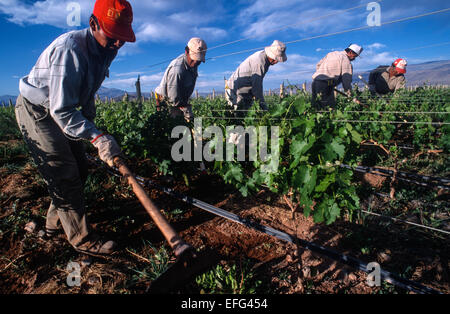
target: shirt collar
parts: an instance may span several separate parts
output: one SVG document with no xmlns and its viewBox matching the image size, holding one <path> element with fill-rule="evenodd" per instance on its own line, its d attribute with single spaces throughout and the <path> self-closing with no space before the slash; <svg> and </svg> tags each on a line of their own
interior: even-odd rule
<svg viewBox="0 0 450 314">
<path fill-rule="evenodd" d="M 92 30 L 89 28 L 87 28 L 86 31 L 86 35 L 88 48 L 90 53 L 97 55 L 101 55 L 101 53 L 99 49 L 98 44 L 94 36 L 93 35 Z"/>
<path fill-rule="evenodd" d="M 87 43 L 89 52 L 97 56 L 99 56 L 106 59 L 107 58 L 111 59 L 111 61 L 116 57 L 117 53 L 112 53 L 108 54 L 103 52 L 100 47 L 92 32 L 91 28 L 87 28 L 86 31 Z"/>
<path fill-rule="evenodd" d="M 181 56 L 183 56 L 183 63 L 185 67 L 185 69 L 194 73 L 194 74 L 198 72 L 197 71 L 198 66 L 196 67 L 191 68 L 188 64 L 187 61 L 187 57 L 185 53 Z"/>
</svg>

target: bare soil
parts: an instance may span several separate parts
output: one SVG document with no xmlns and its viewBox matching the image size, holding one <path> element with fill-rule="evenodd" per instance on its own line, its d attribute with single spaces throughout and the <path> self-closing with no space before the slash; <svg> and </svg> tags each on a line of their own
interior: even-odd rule
<svg viewBox="0 0 450 314">
<path fill-rule="evenodd" d="M 45 225 L 45 214 L 50 202 L 44 184 L 38 180 L 39 176 L 33 166 L 27 166 L 19 173 L 11 173 L 4 169 L 0 174 L 0 215 L 2 229 L 0 235 L 1 256 L 0 263 L 0 293 L 6 294 L 79 293 L 144 293 L 149 281 L 141 278 L 133 279 L 136 273 L 133 269 L 142 269 L 147 263 L 144 258 L 154 250 L 148 244 L 158 247 L 164 244 L 164 239 L 135 197 L 123 184 L 120 189 L 105 183 L 95 201 L 88 204 L 89 219 L 95 231 L 117 241 L 121 247 L 120 251 L 111 257 L 104 259 L 92 258 L 81 264 L 81 285 L 77 287 L 68 286 L 67 277 L 70 273 L 66 265 L 71 261 L 84 262 L 87 256 L 75 253 L 61 233 L 55 240 L 46 241 L 39 238 L 36 233 Z M 161 184 L 254 221 L 345 254 L 358 258 L 368 263 L 374 261 L 379 262 L 382 268 L 399 274 L 445 293 L 450 293 L 449 276 L 449 245 L 448 238 L 435 239 L 416 229 L 394 224 L 380 224 L 380 220 L 362 220 L 357 218 L 352 222 L 343 220 L 329 226 L 315 223 L 301 213 L 293 213 L 281 197 L 268 191 L 261 191 L 255 195 L 244 197 L 216 177 L 203 175 L 192 179 L 188 188 L 181 182 L 160 180 Z M 263 282 L 259 292 L 283 294 L 312 293 L 353 293 L 357 294 L 380 293 L 408 293 L 404 290 L 390 286 L 368 287 L 366 274 L 292 244 L 198 209 L 155 190 L 148 190 L 150 196 L 168 216 L 171 223 L 186 241 L 198 249 L 213 248 L 221 255 L 222 263 L 252 261 L 252 270 Z M 379 197 L 368 197 L 361 206 L 381 209 L 390 201 Z M 25 224 L 33 220 L 39 225 L 35 233 L 24 231 Z M 104 207 L 113 193 L 118 200 Z M 368 180 L 376 187 L 382 184 L 369 176 Z M 183 213 L 176 215 L 169 214 L 177 209 Z"/>
</svg>

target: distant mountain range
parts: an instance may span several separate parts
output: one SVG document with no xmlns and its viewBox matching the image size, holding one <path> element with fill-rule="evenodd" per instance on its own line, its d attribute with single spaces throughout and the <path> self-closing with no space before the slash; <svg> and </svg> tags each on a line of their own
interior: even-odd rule
<svg viewBox="0 0 450 314">
<path fill-rule="evenodd" d="M 450 60 L 445 60 L 443 61 L 434 61 L 418 64 L 410 64 L 407 66 L 406 81 L 406 86 L 411 87 L 420 86 L 424 84 L 431 85 L 450 85 Z M 367 83 L 369 79 L 370 71 L 358 72 L 353 74 L 353 83 L 364 88 L 364 84 L 358 77 L 360 74 Z M 311 92 L 311 80 L 306 85 L 307 90 Z M 276 89 L 271 91 L 276 94 L 279 93 L 279 89 Z M 342 90 L 342 84 L 338 87 Z M 302 86 L 297 85 L 298 89 Z"/>
<path fill-rule="evenodd" d="M 15 104 L 17 97 L 18 96 L 7 95 L 3 95 L 5 96 L 0 96 L 0 104 L 2 105 L 6 105 L 6 107 L 9 103 L 9 100 L 11 100 L 13 104 Z"/>
<path fill-rule="evenodd" d="M 406 77 L 407 81 L 407 86 L 415 86 L 422 85 L 425 83 L 431 85 L 450 85 L 450 60 L 445 60 L 443 61 L 434 61 L 418 64 L 408 64 L 407 71 Z M 101 87 L 97 94 L 101 99 L 105 99 L 105 97 L 112 98 L 120 101 L 126 92 L 132 100 L 136 96 L 136 92 L 127 92 L 123 90 L 112 88 Z M 354 73 L 353 82 L 363 87 L 363 83 L 358 79 L 358 75 L 361 75 L 367 82 L 370 71 L 364 71 L 366 72 Z M 0 97 L 0 105 L 8 105 L 10 99 L 15 104 L 17 96 L 5 95 Z M 205 96 L 212 93 L 199 93 L 200 96 Z M 307 82 L 307 89 L 310 90 L 311 82 Z M 151 93 L 143 93 L 143 96 L 149 97 Z M 223 93 L 223 90 L 217 90 L 216 93 Z M 274 93 L 278 93 L 278 90 L 273 90 Z"/>
</svg>

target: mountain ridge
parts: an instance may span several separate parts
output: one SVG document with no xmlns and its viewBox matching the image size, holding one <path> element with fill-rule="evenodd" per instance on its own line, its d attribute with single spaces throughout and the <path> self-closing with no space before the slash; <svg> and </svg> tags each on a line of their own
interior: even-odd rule
<svg viewBox="0 0 450 314">
<path fill-rule="evenodd" d="M 433 85 L 450 85 L 450 60 L 439 60 L 437 61 L 430 61 L 418 64 L 409 64 L 407 68 L 406 78 L 408 87 L 413 86 L 419 86 L 424 84 Z M 97 94 L 103 101 L 106 97 L 109 99 L 120 100 L 127 93 L 131 99 L 136 98 L 136 92 L 132 92 L 114 88 L 108 88 L 103 86 L 98 90 Z M 363 72 L 354 73 L 352 81 L 360 86 L 365 85 L 357 78 L 360 74 L 367 82 L 371 70 L 361 71 Z M 10 99 L 14 105 L 15 104 L 17 96 L 9 95 L 0 96 L 0 105 L 8 105 Z M 150 92 L 143 92 L 142 94 L 145 98 L 150 96 Z M 210 95 L 211 93 L 200 92 L 199 95 L 202 96 Z M 310 80 L 307 84 L 307 89 L 310 90 L 311 82 Z M 223 90 L 216 90 L 217 94 L 223 93 Z M 280 89 L 276 89 L 272 92 L 278 93 Z"/>
</svg>

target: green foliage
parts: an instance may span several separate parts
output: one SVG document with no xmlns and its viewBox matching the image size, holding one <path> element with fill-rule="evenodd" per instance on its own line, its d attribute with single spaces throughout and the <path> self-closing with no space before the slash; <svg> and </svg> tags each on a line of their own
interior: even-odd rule
<svg viewBox="0 0 450 314">
<path fill-rule="evenodd" d="M 160 173 L 181 176 L 186 173 L 191 174 L 195 169 L 193 163 L 187 162 L 173 162 L 171 155 L 171 150 L 172 146 L 178 139 L 171 139 L 172 129 L 177 126 L 186 126 L 190 127 L 183 118 L 171 118 L 167 107 L 160 111 L 156 111 L 156 105 L 152 102 L 146 102 L 142 104 L 134 102 L 118 102 L 116 103 L 99 103 L 97 106 L 97 116 L 95 121 L 98 128 L 108 132 L 116 138 L 126 156 L 134 158 L 146 159 L 149 158 L 156 166 Z"/>
<path fill-rule="evenodd" d="M 450 118 L 448 112 L 450 112 L 450 97 L 448 89 L 439 89 L 429 88 L 424 86 L 413 91 L 401 90 L 392 95 L 388 95 L 380 97 L 372 97 L 368 91 L 354 93 L 356 97 L 362 100 L 364 107 L 349 101 L 346 97 L 339 96 L 337 100 L 337 109 L 345 112 L 345 119 L 351 120 L 374 121 L 382 121 L 385 123 L 355 123 L 355 129 L 362 135 L 363 139 L 373 139 L 382 144 L 387 144 L 393 141 L 399 141 L 406 145 L 410 145 L 418 149 L 425 147 L 430 148 L 443 147 L 449 141 L 448 134 L 448 126 L 439 127 L 428 123 L 422 123 L 418 124 L 410 123 L 401 124 L 387 123 L 395 121 L 402 122 L 448 122 Z M 436 112 L 440 114 L 432 114 L 427 112 Z M 364 111 L 358 113 L 348 111 Z M 385 113 L 379 114 L 380 111 Z"/>
<path fill-rule="evenodd" d="M 21 139 L 22 137 L 18 126 L 16 121 L 14 107 L 13 106 L 3 107 L 0 106 L 0 140 Z"/>
<path fill-rule="evenodd" d="M 214 165 L 214 172 L 220 174 L 227 183 L 235 185 L 245 197 L 249 192 L 258 190 L 263 186 L 268 186 L 272 191 L 286 195 L 292 192 L 294 201 L 299 203 L 303 207 L 304 213 L 307 217 L 314 211 L 313 215 L 316 222 L 332 223 L 346 210 L 351 215 L 352 211 L 358 207 L 358 199 L 355 195 L 355 190 L 350 180 L 353 172 L 338 166 L 343 163 L 352 164 L 356 161 L 356 154 L 361 136 L 349 125 L 339 125 L 312 109 L 308 98 L 302 95 L 294 97 L 287 97 L 280 102 L 271 104 L 268 112 L 260 112 L 256 103 L 245 117 L 237 122 L 245 128 L 252 127 L 266 126 L 270 137 L 270 127 L 279 127 L 279 156 L 273 155 L 271 159 L 263 161 L 259 158 L 252 162 L 247 161 L 241 162 L 235 159 L 231 161 L 216 161 Z M 210 125 L 220 126 L 225 133 L 227 126 L 233 125 L 236 120 L 230 118 L 232 114 L 225 112 L 226 104 L 223 104 L 223 111 L 215 112 L 215 119 L 208 119 L 203 122 L 204 129 Z M 336 118 L 340 118 L 343 114 L 339 110 L 331 115 Z M 200 112 L 206 111 L 202 106 Z M 271 147 L 270 139 L 267 146 Z M 215 108 L 219 105 L 216 101 Z"/>
<path fill-rule="evenodd" d="M 170 254 L 168 250 L 163 246 L 158 249 L 151 245 L 151 243 L 147 241 L 144 241 L 144 245 L 150 248 L 151 252 L 145 257 L 148 261 L 143 269 L 131 269 L 135 274 L 132 278 L 131 284 L 141 281 L 152 281 L 156 279 L 169 268 Z"/>
<path fill-rule="evenodd" d="M 228 265 L 218 265 L 213 269 L 196 277 L 196 284 L 201 293 L 216 294 L 255 294 L 261 283 L 261 281 L 256 279 L 256 275 L 252 272 L 250 262 L 246 260 L 238 265 L 235 263 Z"/>
<path fill-rule="evenodd" d="M 343 164 L 355 165 L 362 159 L 358 150 L 361 141 L 373 139 L 382 144 L 391 146 L 391 158 L 403 158 L 403 152 L 395 147 L 397 143 L 413 146 L 420 149 L 424 146 L 448 149 L 450 145 L 448 126 L 437 127 L 430 124 L 396 124 L 387 122 L 404 121 L 418 121 L 449 122 L 449 114 L 407 114 L 403 112 L 450 112 L 448 91 L 421 88 L 413 92 L 403 91 L 393 96 L 370 98 L 368 91 L 353 93 L 365 102 L 363 107 L 339 95 L 335 110 L 320 112 L 311 107 L 310 95 L 304 93 L 283 98 L 276 96 L 268 97 L 269 112 L 261 111 L 258 102 L 254 104 L 249 112 L 234 114 L 223 98 L 209 100 L 202 98 L 193 100 L 195 118 L 202 118 L 203 130 L 210 126 L 219 126 L 224 136 L 221 142 L 215 137 L 204 141 L 212 144 L 211 151 L 215 152 L 222 144 L 225 160 L 217 160 L 207 165 L 209 171 L 220 175 L 226 183 L 233 185 L 245 196 L 267 186 L 271 191 L 289 196 L 292 201 L 299 204 L 306 216 L 312 216 L 316 222 L 331 223 L 346 214 L 351 219 L 355 209 L 359 208 L 359 199 L 352 179 L 353 171 L 339 166 Z M 149 101 L 141 105 L 133 102 L 119 102 L 111 104 L 99 104 L 96 122 L 99 127 L 115 136 L 127 156 L 151 160 L 162 174 L 169 174 L 183 178 L 189 185 L 189 175 L 195 173 L 198 166 L 194 161 L 175 162 L 171 156 L 172 145 L 180 139 L 170 137 L 175 126 L 194 127 L 182 118 L 171 118 L 168 110 L 156 111 L 155 104 Z M 260 126 L 267 127 L 269 137 L 267 147 L 271 147 L 270 131 L 271 127 L 279 127 L 279 156 L 274 155 L 267 160 L 237 161 L 235 157 L 227 162 L 226 155 L 227 127 L 239 125 L 245 128 L 255 127 L 258 132 Z M 382 121 L 374 123 L 354 122 L 354 120 L 365 121 Z"/>
</svg>

